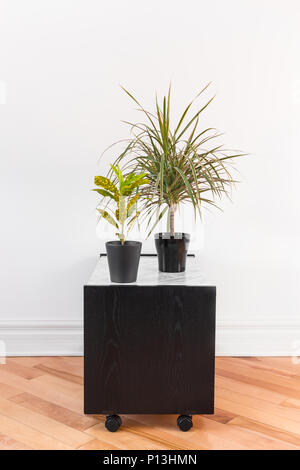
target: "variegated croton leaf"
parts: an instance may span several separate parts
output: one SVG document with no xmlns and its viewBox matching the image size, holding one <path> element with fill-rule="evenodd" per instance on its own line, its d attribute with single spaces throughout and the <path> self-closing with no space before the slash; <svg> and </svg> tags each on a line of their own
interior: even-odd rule
<svg viewBox="0 0 300 470">
<path fill-rule="evenodd" d="M 131 173 L 125 177 L 123 175 L 121 170 L 118 165 L 111 165 L 112 170 L 118 178 L 112 182 L 109 178 L 101 176 L 96 176 L 94 181 L 96 185 L 101 187 L 93 190 L 104 197 L 107 197 L 114 201 L 117 205 L 115 212 L 111 211 L 112 215 L 105 210 L 109 203 L 102 209 L 97 209 L 101 216 L 119 230 L 116 234 L 122 243 L 124 244 L 126 227 L 127 225 L 127 233 L 131 230 L 139 214 L 137 211 L 137 202 L 141 194 L 137 189 L 140 185 L 147 184 L 148 180 L 145 173 L 137 174 Z M 131 197 L 131 196 L 133 192 L 137 193 Z M 113 216 L 115 213 L 115 219 Z"/>
<path fill-rule="evenodd" d="M 109 191 L 115 195 L 115 196 L 119 194 L 117 187 L 107 178 L 102 176 L 95 176 L 94 181 L 95 185 L 104 188 L 104 189 Z"/>
<path fill-rule="evenodd" d="M 97 209 L 101 216 L 111 224 L 115 227 L 119 228 L 117 223 L 110 214 L 106 211 L 101 209 Z"/>
</svg>

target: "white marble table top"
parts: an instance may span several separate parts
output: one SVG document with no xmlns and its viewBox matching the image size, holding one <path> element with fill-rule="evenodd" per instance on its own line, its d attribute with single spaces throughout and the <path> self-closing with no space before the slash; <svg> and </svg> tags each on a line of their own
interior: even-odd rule
<svg viewBox="0 0 300 470">
<path fill-rule="evenodd" d="M 137 280 L 135 283 L 125 284 L 120 284 L 111 282 L 109 274 L 109 270 L 106 256 L 102 256 L 96 265 L 95 269 L 86 285 L 89 286 L 125 285 L 149 286 L 164 285 L 197 286 L 210 286 L 214 284 L 209 282 L 205 278 L 198 257 L 187 257 L 186 267 L 186 271 L 181 273 L 163 273 L 158 271 L 158 262 L 157 257 L 153 257 L 141 256 L 140 260 Z"/>
</svg>

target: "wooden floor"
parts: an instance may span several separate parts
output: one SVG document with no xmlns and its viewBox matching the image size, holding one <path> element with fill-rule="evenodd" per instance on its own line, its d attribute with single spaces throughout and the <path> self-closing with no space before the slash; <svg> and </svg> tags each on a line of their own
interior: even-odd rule
<svg viewBox="0 0 300 470">
<path fill-rule="evenodd" d="M 108 433 L 104 427 L 104 416 L 85 416 L 82 411 L 83 401 L 83 359 L 79 357 L 24 357 L 20 358 L 8 358 L 6 364 L 0 365 L 0 449 L 145 449 L 149 450 L 165 449 L 300 449 L 300 365 L 293 364 L 291 358 L 216 358 L 216 407 L 214 416 L 194 416 L 194 428 L 186 433 L 179 431 L 176 425 L 177 416 L 167 415 L 122 415 L 123 425 L 117 433 Z"/>
</svg>

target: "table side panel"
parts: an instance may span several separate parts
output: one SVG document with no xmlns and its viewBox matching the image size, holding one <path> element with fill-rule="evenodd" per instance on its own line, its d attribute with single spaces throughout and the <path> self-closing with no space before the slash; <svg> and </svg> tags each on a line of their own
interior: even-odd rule
<svg viewBox="0 0 300 470">
<path fill-rule="evenodd" d="M 118 413 L 178 413 L 182 414 L 213 413 L 214 403 L 215 314 L 215 286 L 86 286 L 84 294 L 85 404 L 85 413 L 113 414 Z"/>
</svg>

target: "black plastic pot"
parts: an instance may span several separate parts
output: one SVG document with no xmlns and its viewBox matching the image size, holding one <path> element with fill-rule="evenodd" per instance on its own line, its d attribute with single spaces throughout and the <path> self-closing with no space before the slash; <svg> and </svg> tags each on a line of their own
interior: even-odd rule
<svg viewBox="0 0 300 470">
<path fill-rule="evenodd" d="M 186 258 L 189 244 L 190 240 L 190 235 L 186 233 L 175 233 L 175 236 L 173 236 L 169 233 L 159 233 L 155 235 L 155 242 L 158 258 L 159 270 L 163 272 L 181 272 L 185 271 L 186 263 Z"/>
<path fill-rule="evenodd" d="M 126 241 L 123 246 L 120 241 L 110 241 L 106 243 L 106 249 L 109 268 L 111 281 L 118 283 L 130 283 L 132 282 L 136 282 L 142 243 L 137 241 Z"/>
</svg>

